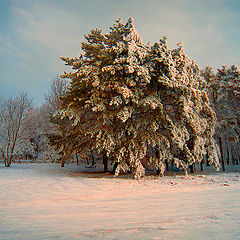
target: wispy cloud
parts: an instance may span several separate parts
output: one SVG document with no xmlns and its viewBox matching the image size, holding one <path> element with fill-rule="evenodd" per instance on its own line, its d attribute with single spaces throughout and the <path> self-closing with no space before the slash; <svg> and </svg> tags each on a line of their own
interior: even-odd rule
<svg viewBox="0 0 240 240">
<path fill-rule="evenodd" d="M 28 56 L 31 55 L 36 60 L 41 62 L 41 64 L 45 64 L 47 69 L 54 71 L 59 71 L 58 60 L 59 56 L 70 55 L 74 55 L 78 54 L 80 47 L 80 41 L 82 29 L 81 28 L 81 17 L 78 17 L 78 21 L 75 21 L 70 14 L 62 9 L 44 4 L 40 2 L 35 2 L 29 9 L 18 7 L 13 8 L 15 20 L 15 28 L 21 41 L 28 46 L 29 51 Z"/>
<path fill-rule="evenodd" d="M 61 56 L 75 56 L 79 55 L 81 36 L 82 31 L 81 26 L 81 17 L 78 17 L 78 21 L 75 22 L 71 16 L 62 9 L 44 3 L 33 1 L 30 5 L 21 4 L 17 5 L 13 4 L 11 8 L 12 12 L 12 17 L 11 30 L 6 34 L 0 32 L 0 52 L 7 60 L 4 64 L 1 69 L 2 74 L 1 81 L 5 81 L 3 78 L 7 79 L 9 87 L 31 91 L 33 95 L 43 94 L 47 91 L 50 81 L 55 78 L 57 74 L 62 73 L 64 69 L 64 65 L 59 58 Z M 37 100 L 38 101 L 42 98 L 39 96 Z"/>
<path fill-rule="evenodd" d="M 240 66 L 240 49 L 237 40 L 240 36 L 240 30 L 238 26 L 240 7 L 235 0 L 229 2 L 235 3 L 234 8 L 224 0 L 204 0 L 200 1 L 184 0 L 171 0 L 167 1 L 157 0 L 124 0 L 120 1 L 106 0 L 86 0 L 72 1 L 55 0 L 49 1 L 45 0 L 39 1 L 21 0 L 19 1 L 11 1 L 9 16 L 10 20 L 7 32 L 0 28 L 0 54 L 4 57 L 0 61 L 0 68 L 1 72 L 0 83 L 8 81 L 8 86 L 30 91 L 38 97 L 37 101 L 41 101 L 41 95 L 48 90 L 49 83 L 58 73 L 62 73 L 66 69 L 58 56 L 63 56 L 77 57 L 80 52 L 80 43 L 83 39 L 83 34 L 87 34 L 91 28 L 103 28 L 106 32 L 116 18 L 122 17 L 125 21 L 128 17 L 134 17 L 138 31 L 142 35 L 144 40 L 154 42 L 159 40 L 164 35 L 168 35 L 169 46 L 173 49 L 178 41 L 183 41 L 187 54 L 194 59 L 203 67 L 208 64 L 220 67 L 223 63 L 230 64 L 235 63 Z"/>
</svg>

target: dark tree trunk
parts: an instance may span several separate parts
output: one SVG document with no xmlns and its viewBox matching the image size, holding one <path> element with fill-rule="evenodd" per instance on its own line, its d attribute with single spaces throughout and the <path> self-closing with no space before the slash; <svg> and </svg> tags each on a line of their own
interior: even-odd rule
<svg viewBox="0 0 240 240">
<path fill-rule="evenodd" d="M 156 171 L 158 176 L 163 177 L 164 176 L 164 172 L 161 172 L 160 169 L 157 169 Z"/>
<path fill-rule="evenodd" d="M 12 156 L 8 157 L 10 158 L 4 156 L 4 164 L 6 168 L 7 166 L 7 168 L 11 166 L 12 160 Z"/>
<path fill-rule="evenodd" d="M 195 173 L 196 171 L 196 167 L 194 162 L 191 166 L 190 164 L 190 171 L 191 173 Z"/>
<path fill-rule="evenodd" d="M 167 160 L 165 160 L 166 170 L 167 171 L 169 171 L 169 164 Z"/>
<path fill-rule="evenodd" d="M 115 162 L 113 168 L 113 174 L 117 173 L 116 172 L 116 170 L 119 164 L 119 162 Z"/>
<path fill-rule="evenodd" d="M 64 167 L 65 163 L 64 159 L 62 159 L 61 163 L 61 167 Z"/>
<path fill-rule="evenodd" d="M 79 165 L 79 161 L 77 153 L 75 154 L 76 160 L 77 165 Z"/>
<path fill-rule="evenodd" d="M 207 152 L 206 157 L 206 162 L 207 166 L 210 166 L 208 154 Z"/>
<path fill-rule="evenodd" d="M 11 162 L 7 161 L 4 161 L 5 167 L 7 167 L 7 168 L 11 166 Z"/>
<path fill-rule="evenodd" d="M 11 153 L 11 155 L 7 152 L 5 155 L 4 152 L 1 148 L 0 151 L 2 158 L 3 158 L 5 167 L 10 167 L 12 162 L 12 158 L 13 156 Z"/>
<path fill-rule="evenodd" d="M 227 145 L 227 165 L 231 164 L 230 163 L 230 153 Z"/>
<path fill-rule="evenodd" d="M 171 167 L 172 171 L 174 167 L 174 162 L 172 160 L 171 162 Z"/>
<path fill-rule="evenodd" d="M 104 172 L 108 172 L 108 158 L 106 153 L 104 153 L 103 156 L 103 160 Z"/>
<path fill-rule="evenodd" d="M 226 170 L 224 158 L 223 147 L 223 145 L 221 137 L 219 137 L 219 143 L 221 156 L 222 164 L 222 170 L 225 171 Z"/>
<path fill-rule="evenodd" d="M 93 150 L 91 148 L 91 162 L 92 160 L 91 166 L 94 166 L 95 165 L 95 161 L 94 154 Z"/>
<path fill-rule="evenodd" d="M 232 164 L 235 165 L 236 164 L 236 160 L 235 157 L 233 153 L 234 153 L 234 149 L 232 143 L 231 145 L 231 152 L 232 160 Z"/>
<path fill-rule="evenodd" d="M 200 163 L 200 171 L 203 172 L 204 170 L 204 163 L 203 159 Z"/>
</svg>

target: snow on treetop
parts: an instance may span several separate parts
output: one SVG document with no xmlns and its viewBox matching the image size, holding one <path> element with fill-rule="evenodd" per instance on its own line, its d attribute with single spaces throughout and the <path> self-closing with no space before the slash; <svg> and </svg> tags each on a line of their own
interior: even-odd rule
<svg viewBox="0 0 240 240">
<path fill-rule="evenodd" d="M 133 18 L 129 18 L 125 26 L 126 31 L 128 35 L 126 36 L 130 41 L 133 40 L 140 43 L 141 44 L 143 44 L 143 42 L 141 38 L 141 37 L 137 31 L 135 27 L 134 20 Z"/>
</svg>

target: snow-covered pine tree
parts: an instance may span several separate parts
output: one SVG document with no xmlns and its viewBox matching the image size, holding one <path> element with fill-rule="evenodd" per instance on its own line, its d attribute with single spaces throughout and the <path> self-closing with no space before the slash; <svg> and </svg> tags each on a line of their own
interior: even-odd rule
<svg viewBox="0 0 240 240">
<path fill-rule="evenodd" d="M 86 133 L 89 138 L 94 139 L 94 148 L 100 153 L 105 152 L 110 155 L 119 163 L 116 174 L 121 170 L 127 171 L 131 168 L 136 179 L 144 175 L 144 169 L 141 163 L 141 159 L 146 155 L 146 137 L 143 131 L 143 121 L 146 110 L 146 104 L 142 101 L 148 92 L 147 87 L 150 81 L 148 71 L 148 69 L 144 66 L 147 53 L 147 48 L 143 43 L 135 28 L 133 20 L 131 17 L 125 25 L 121 20 L 116 21 L 108 34 L 102 35 L 100 30 L 92 30 L 90 34 L 86 37 L 87 42 L 82 44 L 82 48 L 84 55 L 77 59 L 71 59 L 63 58 L 67 64 L 77 70 L 73 73 L 66 74 L 63 76 L 71 79 L 69 90 L 63 100 L 63 106 L 65 103 L 65 108 L 63 108 L 62 115 L 66 114 L 81 124 L 85 124 Z M 89 127 L 89 118 L 94 120 Z"/>
<path fill-rule="evenodd" d="M 61 119 L 68 117 L 74 127 L 72 130 L 74 130 L 71 134 L 72 140 L 74 140 L 71 150 L 76 153 L 83 155 L 90 149 L 94 149 L 93 142 L 88 133 L 91 132 L 91 128 L 97 123 L 96 118 L 97 113 L 92 111 L 92 108 L 87 105 L 95 88 L 99 83 L 98 77 L 102 73 L 100 65 L 102 60 L 104 58 L 103 51 L 105 47 L 103 44 L 104 37 L 99 29 L 91 30 L 89 35 L 85 36 L 87 42 L 82 42 L 82 49 L 85 54 L 77 58 L 71 59 L 62 57 L 61 59 L 65 62 L 66 65 L 71 66 L 74 72 L 65 73 L 60 77 L 69 79 L 71 80 L 67 91 L 62 99 L 61 108 L 55 116 L 57 118 L 61 117 Z"/>
<path fill-rule="evenodd" d="M 222 66 L 222 69 L 218 69 L 216 76 L 221 84 L 221 87 L 225 87 L 228 91 L 231 91 L 236 98 L 236 101 L 238 101 L 238 106 L 239 108 L 240 100 L 240 71 L 236 65 L 234 64 L 229 67 L 225 65 Z"/>
<path fill-rule="evenodd" d="M 141 161 L 146 155 L 148 146 L 156 149 L 156 154 L 148 159 L 149 162 L 154 162 L 155 166 L 163 173 L 165 159 L 172 160 L 178 165 L 184 168 L 201 160 L 207 149 L 212 163 L 218 166 L 214 143 L 212 136 L 215 123 L 215 115 L 210 107 L 206 93 L 203 91 L 204 81 L 200 76 L 198 66 L 184 54 L 182 46 L 172 51 L 167 48 L 165 39 L 151 48 L 143 43 L 135 28 L 133 19 L 130 18 L 125 25 L 119 19 L 110 29 L 110 33 L 103 35 L 99 29 L 91 31 L 89 35 L 85 36 L 86 42 L 82 43 L 83 55 L 76 59 L 62 58 L 74 71 L 61 76 L 71 80 L 69 88 L 62 100 L 62 107 L 59 113 L 62 117 L 68 116 L 75 125 L 81 125 L 85 130 L 85 134 L 91 139 L 94 147 L 99 153 L 104 152 L 113 157 L 119 164 L 116 170 L 117 175 L 121 169 L 125 171 L 132 169 L 135 179 L 143 176 L 145 171 Z"/>
<path fill-rule="evenodd" d="M 205 79 L 207 83 L 207 87 L 209 96 L 211 100 L 213 107 L 217 115 L 217 124 L 215 137 L 218 142 L 220 148 L 222 167 L 225 171 L 225 159 L 228 165 L 231 157 L 234 164 L 239 157 L 239 150 L 240 128 L 239 124 L 240 114 L 240 109 L 239 105 L 240 101 L 240 90 L 240 72 L 235 64 L 230 67 L 223 65 L 221 69 L 218 69 L 216 75 L 210 66 L 208 66 L 202 71 L 202 75 Z"/>
<path fill-rule="evenodd" d="M 219 164 L 213 136 L 216 119 L 214 111 L 211 109 L 208 97 L 204 89 L 206 84 L 204 80 L 200 75 L 199 66 L 184 53 L 183 43 L 179 43 L 177 49 L 169 50 L 165 36 L 160 42 L 155 44 L 151 49 L 149 62 L 151 69 L 151 85 L 157 95 L 157 99 L 161 104 L 162 111 L 161 118 L 157 122 L 158 127 L 157 132 L 167 139 L 168 144 L 156 145 L 159 152 L 164 154 L 161 159 L 161 161 L 166 159 L 185 169 L 195 163 L 200 163 L 207 152 L 208 154 L 210 163 L 218 168 Z M 155 161 L 159 161 L 157 158 Z"/>
</svg>

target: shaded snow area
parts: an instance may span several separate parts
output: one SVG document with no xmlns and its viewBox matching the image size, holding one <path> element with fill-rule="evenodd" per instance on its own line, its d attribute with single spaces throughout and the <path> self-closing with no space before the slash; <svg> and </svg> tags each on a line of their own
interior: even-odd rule
<svg viewBox="0 0 240 240">
<path fill-rule="evenodd" d="M 23 240 L 52 239 L 115 239 L 201 239 L 240 239 L 240 175 L 239 171 L 224 173 L 211 173 L 186 177 L 180 176 L 167 176 L 162 178 L 150 177 L 137 181 L 126 177 L 114 178 L 108 175 L 103 178 L 103 174 L 91 174 L 79 173 L 77 166 L 68 166 L 62 169 L 58 165 L 38 164 L 13 164 L 9 170 L 0 165 L 0 240 L 19 239 Z"/>
</svg>

